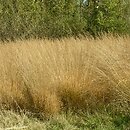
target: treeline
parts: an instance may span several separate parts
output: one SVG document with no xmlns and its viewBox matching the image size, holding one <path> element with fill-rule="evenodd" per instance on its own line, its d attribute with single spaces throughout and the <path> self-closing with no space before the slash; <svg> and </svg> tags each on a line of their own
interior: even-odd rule
<svg viewBox="0 0 130 130">
<path fill-rule="evenodd" d="M 130 4 L 128 0 L 73 0 L 0 0 L 0 39 L 5 40 L 9 39 L 13 40 L 16 38 L 28 38 L 32 37 L 41 38 L 57 38 L 73 36 L 86 35 L 90 35 L 94 36 L 94 37 L 103 32 L 108 33 L 116 33 L 123 34 L 130 33 L 130 15 L 129 8 Z"/>
</svg>

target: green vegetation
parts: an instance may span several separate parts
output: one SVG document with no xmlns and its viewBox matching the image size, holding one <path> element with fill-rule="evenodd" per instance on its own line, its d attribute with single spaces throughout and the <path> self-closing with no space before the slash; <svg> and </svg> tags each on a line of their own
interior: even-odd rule
<svg viewBox="0 0 130 130">
<path fill-rule="evenodd" d="M 27 130 L 129 130 L 130 128 L 130 116 L 112 115 L 111 114 L 106 112 L 89 114 L 90 113 L 85 113 L 75 114 L 71 112 L 66 113 L 68 114 L 63 113 L 47 120 L 44 119 L 40 120 L 31 116 L 30 117 L 25 114 L 21 113 L 21 115 L 18 114 L 13 112 L 14 111 L 3 111 L 1 112 L 0 113 L 0 128 L 3 129 L 7 129 L 12 130 L 16 129 L 16 130 L 20 129 Z"/>
<path fill-rule="evenodd" d="M 44 37 L 51 38 L 57 38 L 74 36 L 85 35 L 89 35 L 96 36 L 104 32 L 109 33 L 130 34 L 130 20 L 129 9 L 130 3 L 126 0 L 111 0 L 113 1 L 104 0 L 97 2 L 99 0 L 89 0 L 89 2 L 83 2 L 83 0 L 46 0 L 5 0 L 0 0 L 0 39 L 5 40 L 12 39 L 10 40 L 25 38 L 46 38 Z"/>
</svg>

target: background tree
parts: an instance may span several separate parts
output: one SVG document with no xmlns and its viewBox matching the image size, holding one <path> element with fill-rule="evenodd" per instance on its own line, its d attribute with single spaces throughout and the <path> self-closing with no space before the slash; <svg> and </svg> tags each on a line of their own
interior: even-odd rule
<svg viewBox="0 0 130 130">
<path fill-rule="evenodd" d="M 130 34 L 130 2 L 127 0 L 71 0 L 27 0 L 29 1 L 23 0 L 0 0 L 0 39 L 2 40 L 9 39 L 13 40 L 16 38 L 29 38 L 33 37 L 42 38 L 59 38 L 63 37 L 76 36 L 90 34 L 95 37 L 104 32 L 109 33 Z"/>
</svg>

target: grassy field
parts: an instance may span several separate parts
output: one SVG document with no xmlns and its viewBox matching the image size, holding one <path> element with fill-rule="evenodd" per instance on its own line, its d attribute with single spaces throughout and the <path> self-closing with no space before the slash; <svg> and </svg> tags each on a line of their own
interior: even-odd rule
<svg viewBox="0 0 130 130">
<path fill-rule="evenodd" d="M 52 40 L 27 40 L 5 43 L 0 43 L 0 110 L 1 108 L 0 117 L 0 129 L 12 130 L 16 129 L 37 130 L 85 130 L 129 130 L 130 128 L 130 37 L 121 37 L 105 36 L 99 39 L 86 38 L 74 39 L 74 38 L 50 41 Z"/>
</svg>

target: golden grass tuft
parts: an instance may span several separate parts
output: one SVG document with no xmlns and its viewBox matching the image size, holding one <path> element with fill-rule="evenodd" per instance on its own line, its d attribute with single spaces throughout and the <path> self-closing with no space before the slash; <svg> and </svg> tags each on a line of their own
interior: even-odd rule
<svg viewBox="0 0 130 130">
<path fill-rule="evenodd" d="M 130 101 L 130 42 L 130 37 L 120 37 L 104 36 L 103 38 L 94 40 L 89 38 L 74 39 L 74 38 L 51 41 L 49 40 L 31 40 L 12 42 L 5 44 L 0 44 L 0 102 L 2 108 L 3 106 L 8 109 L 20 110 L 24 110 L 29 111 L 35 113 L 42 113 L 46 115 L 53 115 L 58 113 L 62 110 L 72 109 L 76 110 L 78 109 L 82 110 L 95 109 L 99 108 L 103 106 L 117 106 L 129 111 Z"/>
</svg>

